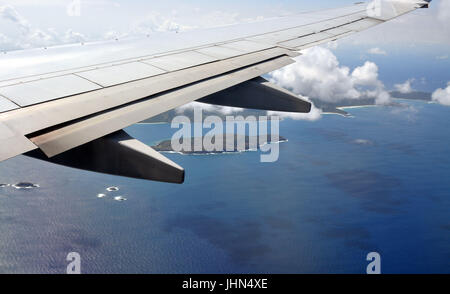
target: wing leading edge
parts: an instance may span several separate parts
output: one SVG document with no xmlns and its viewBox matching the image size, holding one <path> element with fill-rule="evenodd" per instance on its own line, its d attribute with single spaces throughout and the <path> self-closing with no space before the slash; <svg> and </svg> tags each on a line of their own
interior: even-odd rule
<svg viewBox="0 0 450 294">
<path fill-rule="evenodd" d="M 428 7 L 430 1 L 412 0 L 382 0 L 341 8 L 301 14 L 293 16 L 252 23 L 178 34 L 161 34 L 151 39 L 119 41 L 11 52 L 0 57 L 0 161 L 25 153 L 33 157 L 68 166 L 94 171 L 124 176 L 168 182 L 181 183 L 184 179 L 184 170 L 152 149 L 132 139 L 120 130 L 133 124 L 195 100 L 213 104 L 290 112 L 309 112 L 311 105 L 297 96 L 264 80 L 260 76 L 294 62 L 292 58 L 298 55 L 297 51 L 359 32 L 419 8 Z M 113 152 L 98 152 L 102 148 Z"/>
</svg>

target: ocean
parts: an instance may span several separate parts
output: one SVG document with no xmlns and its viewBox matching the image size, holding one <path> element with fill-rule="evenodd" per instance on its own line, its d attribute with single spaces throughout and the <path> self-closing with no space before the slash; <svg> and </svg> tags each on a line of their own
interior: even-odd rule
<svg viewBox="0 0 450 294">
<path fill-rule="evenodd" d="M 280 122 L 280 134 L 289 141 L 280 145 L 280 159 L 273 163 L 260 163 L 260 151 L 214 155 L 194 155 L 164 154 L 186 169 L 186 182 L 182 185 L 159 183 L 92 173 L 58 166 L 20 156 L 0 164 L 0 184 L 27 182 L 40 185 L 31 189 L 17 189 L 12 186 L 0 187 L 0 273 L 66 273 L 68 252 L 78 252 L 81 257 L 81 273 L 365 273 L 368 262 L 365 258 L 370 251 L 381 254 L 381 273 L 450 273 L 450 107 L 418 101 L 401 100 L 403 107 L 369 107 L 346 109 L 353 116 L 326 115 L 314 122 L 287 119 Z M 126 129 L 130 134 L 150 145 L 170 137 L 175 131 L 166 124 L 139 124 Z M 119 191 L 105 191 L 110 186 L 118 187 Z M 120 195 L 127 201 L 115 201 Z M 102 199 L 97 197 L 98 193 L 106 194 Z"/>
</svg>

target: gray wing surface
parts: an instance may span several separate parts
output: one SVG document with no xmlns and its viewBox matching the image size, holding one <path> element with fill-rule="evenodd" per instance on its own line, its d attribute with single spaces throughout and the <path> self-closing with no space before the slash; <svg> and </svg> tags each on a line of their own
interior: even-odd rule
<svg viewBox="0 0 450 294">
<path fill-rule="evenodd" d="M 266 82 L 260 76 L 294 62 L 293 57 L 298 56 L 300 50 L 344 37 L 390 20 L 419 8 L 427 7 L 430 1 L 410 0 L 382 0 L 340 8 L 305 13 L 262 21 L 180 33 L 158 33 L 142 39 L 115 40 L 111 41 L 8 52 L 0 56 L 0 162 L 24 153 L 30 156 L 56 163 L 88 170 L 145 179 L 181 183 L 184 179 L 184 170 L 149 147 L 124 134 L 123 128 L 196 100 L 214 104 L 291 112 L 309 112 L 311 105 L 297 96 Z M 85 158 L 82 165 L 79 158 Z M 104 150 L 114 150 L 113 154 Z M 253 96 L 260 97 L 256 102 Z"/>
</svg>

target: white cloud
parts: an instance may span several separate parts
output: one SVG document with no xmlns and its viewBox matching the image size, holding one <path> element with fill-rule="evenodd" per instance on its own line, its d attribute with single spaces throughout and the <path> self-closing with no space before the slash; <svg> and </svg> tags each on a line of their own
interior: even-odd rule
<svg viewBox="0 0 450 294">
<path fill-rule="evenodd" d="M 432 95 L 432 100 L 437 102 L 443 105 L 450 106 L 450 82 L 448 82 L 447 85 L 448 86 L 444 89 L 438 88 Z"/>
<path fill-rule="evenodd" d="M 91 41 L 86 35 L 69 29 L 62 33 L 50 28 L 44 29 L 35 27 L 11 5 L 0 6 L 0 20 L 6 21 L 16 29 L 16 32 L 12 31 L 7 34 L 3 32 L 0 35 L 0 50 L 12 50 L 33 48 L 64 44 L 77 43 Z M 157 12 L 153 12 L 142 19 L 131 24 L 130 29 L 124 32 L 110 31 L 102 35 L 103 39 L 123 38 L 133 35 L 147 35 L 156 32 L 170 31 L 175 32 L 179 32 L 188 30 L 195 27 L 185 26 L 180 24 L 173 19 L 177 14 L 173 13 L 171 17 L 166 17 Z"/>
<path fill-rule="evenodd" d="M 31 29 L 31 27 L 27 20 L 22 17 L 12 6 L 8 5 L 3 5 L 5 6 L 0 6 L 0 17 L 13 23 L 17 24 L 20 29 L 21 29 L 22 33 L 26 34 L 30 33 Z"/>
<path fill-rule="evenodd" d="M 376 55 L 387 55 L 387 52 L 386 51 L 381 49 L 377 47 L 373 47 L 375 48 L 372 48 L 367 51 L 369 54 Z"/>
<path fill-rule="evenodd" d="M 81 34 L 69 30 L 64 34 L 60 34 L 55 30 L 50 28 L 45 30 L 38 28 L 32 26 L 29 21 L 22 16 L 13 6 L 5 5 L 0 7 L 0 20 L 8 22 L 14 26 L 18 30 L 19 34 L 11 34 L 11 36 L 5 35 L 0 36 L 0 45 L 2 50 L 13 50 L 49 46 L 64 43 L 68 43 L 81 42 L 85 40 L 85 37 Z"/>
<path fill-rule="evenodd" d="M 326 46 L 328 49 L 335 50 L 339 47 L 339 45 L 338 41 L 331 41 L 327 43 Z"/>
<path fill-rule="evenodd" d="M 403 83 L 394 85 L 395 89 L 401 93 L 405 94 L 413 92 L 412 83 L 416 79 L 409 79 Z"/>
<path fill-rule="evenodd" d="M 445 55 L 436 56 L 436 59 L 439 60 L 445 60 L 449 58 L 449 55 L 447 54 Z"/>
<path fill-rule="evenodd" d="M 15 8 L 16 4 L 22 10 L 26 8 L 29 9 L 36 3 L 32 2 L 22 3 L 17 2 L 12 5 L 0 5 L 0 26 L 7 24 L 7 29 L 2 28 L 0 39 L 0 50 L 7 51 L 12 50 L 51 46 L 62 44 L 96 41 L 103 39 L 111 39 L 147 35 L 157 32 L 181 32 L 197 28 L 202 28 L 226 25 L 235 23 L 246 22 L 251 22 L 265 18 L 261 16 L 256 16 L 252 18 L 240 16 L 240 13 L 231 13 L 219 11 L 195 10 L 194 14 L 185 13 L 181 14 L 175 10 L 165 14 L 152 10 L 143 17 L 121 26 L 120 29 L 111 29 L 110 31 L 100 32 L 97 28 L 93 27 L 87 33 L 83 34 L 71 29 L 66 29 L 62 32 L 53 29 L 36 27 Z M 89 3 L 82 3 L 90 6 L 100 6 L 113 5 L 110 1 L 96 0 Z M 61 2 L 50 0 L 46 2 L 39 2 L 39 5 L 57 6 L 61 6 Z"/>
<path fill-rule="evenodd" d="M 270 74 L 272 81 L 292 91 L 297 94 L 320 99 L 326 101 L 332 101 L 347 98 L 359 98 L 359 94 L 353 86 L 350 76 L 350 69 L 347 67 L 341 67 L 335 55 L 330 50 L 320 47 L 315 47 L 302 52 L 303 54 L 295 59 L 296 63 L 275 71 Z"/>
<path fill-rule="evenodd" d="M 270 76 L 272 81 L 294 92 L 294 93 L 328 102 L 336 102 L 345 99 L 355 99 L 369 97 L 375 98 L 378 104 L 384 104 L 389 102 L 390 98 L 389 94 L 385 91 L 383 83 L 378 80 L 378 66 L 372 62 L 367 62 L 362 66 L 355 68 L 352 73 L 350 68 L 340 65 L 335 55 L 328 49 L 320 47 L 315 47 L 302 51 L 303 55 L 296 58 L 296 63 L 271 73 Z"/>
<path fill-rule="evenodd" d="M 86 37 L 82 34 L 74 31 L 70 29 L 65 32 L 64 38 L 63 38 L 65 43 L 79 43 L 84 42 L 86 41 Z"/>
<path fill-rule="evenodd" d="M 366 61 L 364 65 L 359 67 L 355 68 L 351 75 L 351 76 L 356 84 L 366 86 L 378 85 L 381 83 L 378 79 L 378 67 L 375 63 L 368 61 Z"/>
<path fill-rule="evenodd" d="M 1 33 L 0 34 L 0 50 L 5 51 L 14 50 L 16 47 L 17 49 L 17 44 L 11 39 L 7 36 Z"/>
<path fill-rule="evenodd" d="M 371 141 L 367 139 L 356 139 L 352 141 L 352 143 L 360 145 L 373 145 L 375 144 Z"/>
</svg>

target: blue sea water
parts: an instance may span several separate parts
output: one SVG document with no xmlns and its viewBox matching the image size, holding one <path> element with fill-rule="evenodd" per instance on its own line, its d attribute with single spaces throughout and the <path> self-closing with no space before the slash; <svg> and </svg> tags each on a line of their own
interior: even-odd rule
<svg viewBox="0 0 450 294">
<path fill-rule="evenodd" d="M 0 273 L 64 273 L 67 265 L 66 257 L 69 252 L 80 252 L 82 273 L 366 273 L 367 253 L 374 251 L 381 254 L 382 273 L 450 273 L 450 108 L 416 101 L 401 101 L 405 107 L 373 107 L 349 109 L 352 118 L 329 114 L 314 122 L 285 120 L 280 123 L 280 134 L 290 141 L 280 144 L 280 160 L 274 163 L 260 163 L 260 152 L 200 156 L 165 154 L 187 170 L 186 184 L 180 185 L 158 183 L 91 173 L 57 166 L 21 156 L 0 164 L 0 182 L 11 184 L 24 181 L 39 184 L 39 189 L 19 190 L 9 187 L 0 188 Z M 167 125 L 135 125 L 126 130 L 149 145 L 169 137 L 174 131 Z M 118 192 L 105 192 L 108 186 L 120 187 Z M 128 201 L 114 201 L 113 196 L 125 196 Z M 97 198 L 98 193 L 108 194 L 105 198 Z"/>
</svg>

